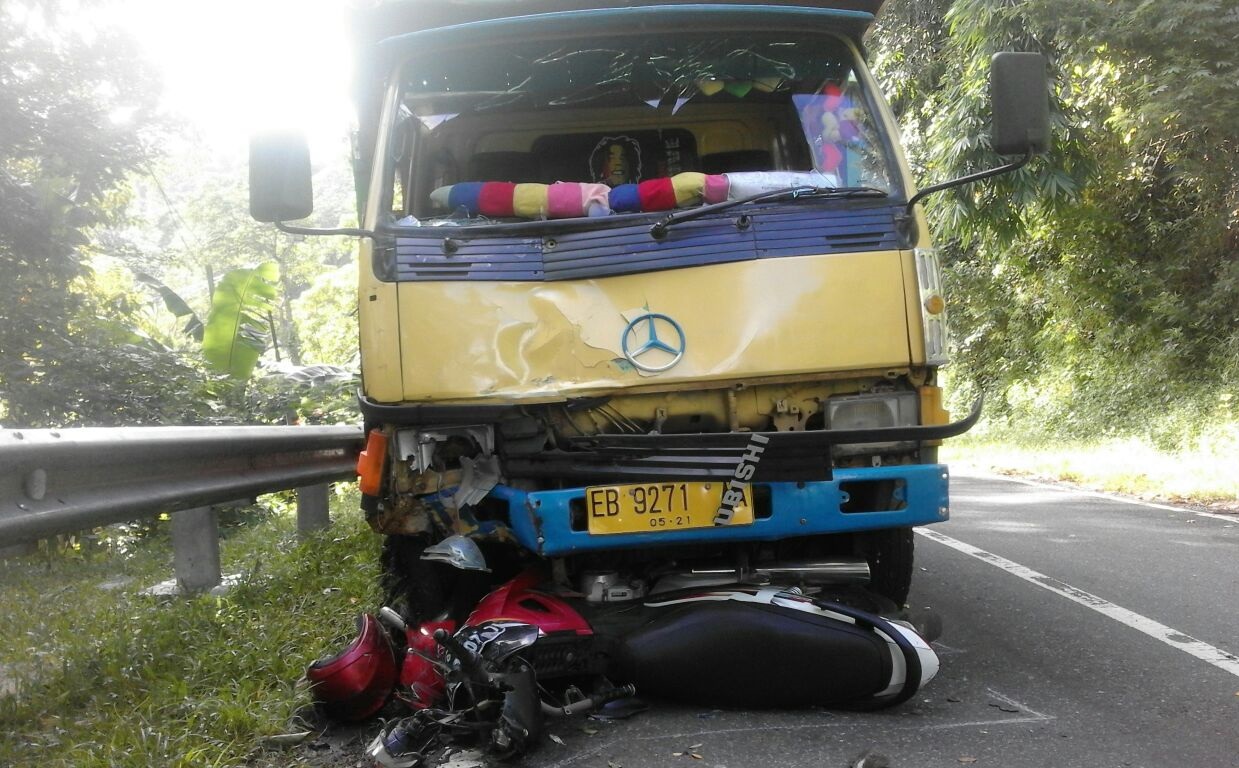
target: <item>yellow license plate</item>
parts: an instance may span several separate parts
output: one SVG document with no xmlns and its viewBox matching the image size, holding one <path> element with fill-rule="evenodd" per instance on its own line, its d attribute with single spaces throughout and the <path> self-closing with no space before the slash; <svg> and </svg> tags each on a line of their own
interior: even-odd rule
<svg viewBox="0 0 1239 768">
<path fill-rule="evenodd" d="M 588 487 L 585 496 L 589 534 L 645 533 L 707 527 L 713 527 L 728 481 L 706 483 L 674 482 Z M 730 497 L 734 503 L 730 525 L 749 525 L 754 519 L 750 486 L 744 485 L 738 491 L 740 498 Z"/>
</svg>

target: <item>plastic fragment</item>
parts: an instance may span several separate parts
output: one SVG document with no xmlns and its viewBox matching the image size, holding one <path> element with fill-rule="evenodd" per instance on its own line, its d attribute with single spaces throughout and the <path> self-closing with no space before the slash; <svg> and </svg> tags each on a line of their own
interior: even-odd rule
<svg viewBox="0 0 1239 768">
<path fill-rule="evenodd" d="M 267 745 L 276 746 L 291 746 L 299 744 L 304 741 L 312 735 L 313 731 L 306 730 L 306 731 L 273 735 L 265 738 L 264 741 Z"/>
</svg>

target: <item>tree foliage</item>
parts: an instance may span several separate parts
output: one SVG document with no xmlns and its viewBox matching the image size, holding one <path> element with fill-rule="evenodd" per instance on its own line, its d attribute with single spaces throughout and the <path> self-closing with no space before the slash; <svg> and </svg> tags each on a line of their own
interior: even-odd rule
<svg viewBox="0 0 1239 768">
<path fill-rule="evenodd" d="M 240 158 L 205 158 L 186 129 L 166 121 L 157 113 L 158 81 L 137 58 L 129 39 L 82 24 L 73 0 L 28 0 L 0 5 L 0 424 L 13 427 L 240 422 L 343 416 L 336 385 L 299 382 L 274 372 L 243 386 L 230 377 L 251 371 L 275 321 L 281 356 L 302 363 L 292 302 L 324 270 L 351 261 L 352 242 L 292 239 L 248 219 Z M 206 348 L 221 352 L 227 374 L 211 370 L 198 341 L 218 287 L 233 304 L 233 333 L 213 336 Z M 343 167 L 320 178 L 319 223 L 338 225 L 352 196 Z M 237 286 L 221 278 L 229 271 L 269 261 L 279 263 L 277 286 L 251 284 L 249 294 L 238 303 Z M 247 315 L 258 295 L 270 306 Z M 227 321 L 223 308 L 216 310 L 217 328 Z"/>
<path fill-rule="evenodd" d="M 955 381 L 990 393 L 991 413 L 1060 432 L 1086 434 L 1150 431 L 1172 443 L 1181 437 L 1182 416 L 1198 424 L 1214 416 L 1239 369 L 1239 212 L 1239 7 L 1224 0 L 1160 3 L 1143 0 L 1080 3 L 1075 0 L 892 0 L 875 36 L 880 75 L 893 82 L 892 93 L 924 184 L 998 163 L 987 148 L 988 110 L 985 87 L 989 56 L 1002 49 L 1045 52 L 1052 68 L 1055 139 L 1051 154 L 1020 173 L 932 198 L 926 203 L 944 252 L 954 299 L 952 321 L 960 349 L 953 371 Z"/>
<path fill-rule="evenodd" d="M 154 116 L 152 79 L 131 54 L 125 40 L 104 30 L 88 35 L 61 23 L 56 4 L 41 1 L 0 6 L 0 276 L 0 420 L 17 425 L 140 422 L 168 417 L 193 418 L 177 403 L 170 408 L 157 396 L 166 382 L 185 379 L 187 372 L 179 360 L 134 332 L 129 322 L 135 307 L 125 300 L 95 288 L 89 262 L 97 252 L 94 233 L 123 219 L 126 176 L 147 162 L 159 123 Z"/>
</svg>

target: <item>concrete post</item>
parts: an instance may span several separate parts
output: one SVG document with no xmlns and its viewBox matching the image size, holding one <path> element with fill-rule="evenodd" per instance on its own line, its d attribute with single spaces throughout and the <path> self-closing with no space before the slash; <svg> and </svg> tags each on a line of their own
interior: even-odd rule
<svg viewBox="0 0 1239 768">
<path fill-rule="evenodd" d="M 297 488 L 297 515 L 298 533 L 303 538 L 315 531 L 322 530 L 330 527 L 329 502 L 329 484 L 323 484 Z"/>
<path fill-rule="evenodd" d="M 38 551 L 38 541 L 32 541 L 15 545 L 0 547 L 0 560 L 27 556 L 33 554 Z"/>
<path fill-rule="evenodd" d="M 206 591 L 220 584 L 222 579 L 217 511 L 211 507 L 200 507 L 172 513 L 172 538 L 174 553 L 174 569 L 177 581 L 184 593 L 191 593 Z"/>
</svg>

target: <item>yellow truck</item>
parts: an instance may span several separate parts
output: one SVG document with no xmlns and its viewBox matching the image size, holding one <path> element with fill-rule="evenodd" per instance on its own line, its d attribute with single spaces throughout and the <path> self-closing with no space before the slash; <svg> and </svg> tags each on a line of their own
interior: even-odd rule
<svg viewBox="0 0 1239 768">
<path fill-rule="evenodd" d="M 374 529 L 388 535 L 385 563 L 412 618 L 438 614 L 460 585 L 432 561 L 448 557 L 439 542 L 459 536 L 479 545 L 491 572 L 510 573 L 531 559 L 547 563 L 556 581 L 596 601 L 621 601 L 688 586 L 738 582 L 824 584 L 861 581 L 899 605 L 907 598 L 913 560 L 912 527 L 948 519 L 948 469 L 936 461 L 939 441 L 969 429 L 980 409 L 951 422 L 937 378 L 950 350 L 940 269 L 918 201 L 927 192 L 1017 167 L 1049 143 L 1044 62 L 1033 54 L 1001 54 L 994 60 L 992 144 L 997 153 L 1022 157 L 1007 166 L 916 192 L 890 111 L 864 61 L 862 38 L 883 0 L 823 0 L 767 4 L 543 0 L 417 2 L 385 3 L 358 16 L 355 165 L 362 229 L 336 232 L 361 236 L 358 304 L 367 449 L 360 465 L 364 507 Z M 310 214 L 309 159 L 304 144 L 278 136 L 255 139 L 250 160 L 253 216 L 293 232 L 314 232 L 285 223 Z"/>
</svg>

